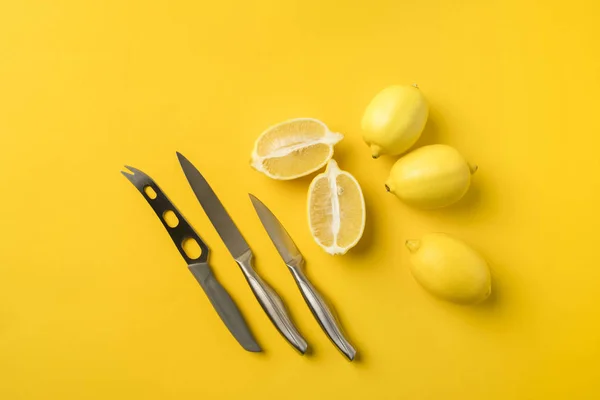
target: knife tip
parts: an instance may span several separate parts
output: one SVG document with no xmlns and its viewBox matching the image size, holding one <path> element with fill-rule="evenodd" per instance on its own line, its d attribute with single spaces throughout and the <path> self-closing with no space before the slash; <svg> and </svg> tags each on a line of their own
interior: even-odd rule
<svg viewBox="0 0 600 400">
<path fill-rule="evenodd" d="M 263 205 L 262 201 L 257 197 L 254 195 L 250 193 L 248 193 L 248 195 L 253 204 L 258 204 Z"/>
</svg>

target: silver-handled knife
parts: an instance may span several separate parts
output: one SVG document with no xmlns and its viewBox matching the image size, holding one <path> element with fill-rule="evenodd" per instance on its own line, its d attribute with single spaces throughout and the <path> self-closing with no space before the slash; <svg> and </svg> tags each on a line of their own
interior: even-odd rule
<svg viewBox="0 0 600 400">
<path fill-rule="evenodd" d="M 280 255 L 291 272 L 301 292 L 311 311 L 318 322 L 327 335 L 334 344 L 351 362 L 356 357 L 356 351 L 344 335 L 333 314 L 320 294 L 310 282 L 305 275 L 303 271 L 304 263 L 304 258 L 290 236 L 282 225 L 268 208 L 256 197 L 250 194 L 250 198 L 259 217 L 264 227 Z"/>
<path fill-rule="evenodd" d="M 281 299 L 276 293 L 255 271 L 253 265 L 253 254 L 249 246 L 212 189 L 201 174 L 186 157 L 177 151 L 178 160 L 192 189 L 205 212 L 231 254 L 241 269 L 255 296 L 266 313 L 275 326 L 291 345 L 303 355 L 309 346 L 296 328 L 290 318 Z"/>
<path fill-rule="evenodd" d="M 139 191 L 143 195 L 163 224 L 180 253 L 188 265 L 190 271 L 203 289 L 214 308 L 231 333 L 244 349 L 251 352 L 260 352 L 261 348 L 255 340 L 238 308 L 228 293 L 217 280 L 208 264 L 209 248 L 153 180 L 144 172 L 127 165 L 128 172 L 120 171 Z M 201 250 L 201 254 L 196 258 L 191 258 L 184 249 L 183 242 L 191 238 L 196 241 Z M 173 213 L 175 219 L 167 220 L 167 213 Z"/>
</svg>

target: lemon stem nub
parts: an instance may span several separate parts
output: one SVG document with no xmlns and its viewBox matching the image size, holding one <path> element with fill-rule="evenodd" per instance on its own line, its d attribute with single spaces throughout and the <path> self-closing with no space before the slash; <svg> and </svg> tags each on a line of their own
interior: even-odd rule
<svg viewBox="0 0 600 400">
<path fill-rule="evenodd" d="M 382 150 L 380 146 L 376 145 L 371 145 L 372 158 L 377 159 L 381 154 L 381 150 Z"/>
<path fill-rule="evenodd" d="M 476 165 L 468 164 L 468 166 L 470 170 L 471 174 L 473 174 L 478 170 L 478 166 Z"/>
<path fill-rule="evenodd" d="M 389 192 L 391 191 L 390 187 L 386 184 L 385 185 L 386 191 Z"/>
<path fill-rule="evenodd" d="M 407 240 L 405 243 L 406 247 L 408 248 L 411 253 L 414 253 L 420 248 L 421 242 L 420 240 Z"/>
</svg>

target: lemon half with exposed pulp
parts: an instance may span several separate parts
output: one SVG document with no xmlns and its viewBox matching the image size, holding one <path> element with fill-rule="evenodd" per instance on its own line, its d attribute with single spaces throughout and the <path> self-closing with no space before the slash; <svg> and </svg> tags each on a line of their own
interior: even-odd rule
<svg viewBox="0 0 600 400">
<path fill-rule="evenodd" d="M 257 170 L 274 179 L 289 180 L 304 176 L 323 168 L 333 155 L 333 146 L 343 138 L 343 134 L 331 132 L 325 124 L 317 119 L 305 118 L 299 118 L 286 121 L 273 126 L 264 131 L 256 141 L 252 155 L 251 166 Z"/>
<path fill-rule="evenodd" d="M 343 254 L 356 245 L 362 236 L 365 225 L 366 215 L 364 197 L 360 186 L 354 177 L 347 172 L 340 170 L 335 160 L 330 160 L 325 172 L 316 176 L 309 187 L 308 200 L 308 213 L 309 225 L 313 238 L 329 254 Z"/>
</svg>

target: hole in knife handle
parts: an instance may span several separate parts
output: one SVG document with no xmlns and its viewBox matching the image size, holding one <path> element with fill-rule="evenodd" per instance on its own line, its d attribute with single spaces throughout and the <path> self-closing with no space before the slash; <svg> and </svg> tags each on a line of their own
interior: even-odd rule
<svg viewBox="0 0 600 400">
<path fill-rule="evenodd" d="M 144 189 L 145 194 L 151 199 L 153 200 L 157 198 L 157 194 L 154 189 L 150 186 L 145 186 Z"/>
<path fill-rule="evenodd" d="M 197 241 L 193 238 L 188 237 L 183 240 L 182 245 L 183 250 L 189 259 L 195 260 L 199 258 L 201 254 L 201 249 Z"/>
<path fill-rule="evenodd" d="M 178 226 L 179 224 L 179 220 L 175 213 L 171 210 L 168 210 L 164 212 L 162 217 L 165 222 L 170 228 L 174 228 Z"/>
</svg>

